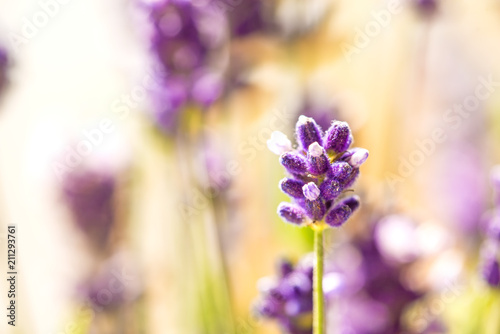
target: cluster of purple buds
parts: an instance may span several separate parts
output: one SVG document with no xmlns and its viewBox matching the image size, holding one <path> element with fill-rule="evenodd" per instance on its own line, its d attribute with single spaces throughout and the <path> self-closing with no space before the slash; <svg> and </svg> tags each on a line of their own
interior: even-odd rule
<svg viewBox="0 0 500 334">
<path fill-rule="evenodd" d="M 63 180 L 62 189 L 63 200 L 71 212 L 74 221 L 77 226 L 97 248 L 101 248 L 106 245 L 110 232 L 115 220 L 114 202 L 117 185 L 117 181 L 115 177 L 108 172 L 86 168 L 80 168 L 72 171 L 66 174 Z"/>
<path fill-rule="evenodd" d="M 346 122 L 334 121 L 324 134 L 313 118 L 300 116 L 296 125 L 296 137 L 299 147 L 293 151 L 290 140 L 282 132 L 274 132 L 267 145 L 271 151 L 280 155 L 280 162 L 290 175 L 280 181 L 280 187 L 283 192 L 292 198 L 293 203 L 282 202 L 278 207 L 278 213 L 283 220 L 292 224 L 301 225 L 309 223 L 317 224 L 324 221 L 330 227 L 341 227 L 359 206 L 360 202 L 358 195 L 344 196 L 345 192 L 353 185 L 359 175 L 359 168 L 368 157 L 368 150 L 360 148 L 349 149 L 353 140 L 351 130 Z"/>
<path fill-rule="evenodd" d="M 258 316 L 277 320 L 285 332 L 292 334 L 312 334 L 312 324 L 310 320 L 310 316 L 313 310 L 313 263 L 307 258 L 305 258 L 295 266 L 289 260 L 283 259 L 278 266 L 278 275 L 277 279 L 269 277 L 262 278 L 259 282 L 258 287 L 261 293 L 260 299 L 256 302 L 256 312 Z"/>
<path fill-rule="evenodd" d="M 487 238 L 482 248 L 481 253 L 482 265 L 481 272 L 484 279 L 489 285 L 496 288 L 500 287 L 500 263 L 499 259 L 500 255 L 500 166 L 496 166 L 492 172 L 492 179 L 495 190 L 495 208 L 489 218 L 486 233 Z"/>
<path fill-rule="evenodd" d="M 223 80 L 221 72 L 214 64 L 219 52 L 227 38 L 227 20 L 222 11 L 218 11 L 209 6 L 209 2 L 203 3 L 184 0 L 161 0 L 145 4 L 152 27 L 150 42 L 151 51 L 155 58 L 156 70 L 156 86 L 152 88 L 155 117 L 160 126 L 166 130 L 171 130 L 176 125 L 179 112 L 190 102 L 206 108 L 215 102 L 223 92 Z"/>
</svg>

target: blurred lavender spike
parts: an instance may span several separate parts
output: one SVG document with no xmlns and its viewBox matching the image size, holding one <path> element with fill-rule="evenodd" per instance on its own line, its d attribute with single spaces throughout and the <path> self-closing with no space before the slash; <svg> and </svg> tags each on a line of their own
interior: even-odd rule
<svg viewBox="0 0 500 334">
<path fill-rule="evenodd" d="M 114 203 L 117 185 L 116 177 L 107 171 L 87 168 L 79 168 L 67 173 L 63 179 L 62 190 L 63 199 L 69 210 L 77 227 L 86 235 L 89 240 L 99 248 L 103 248 L 107 243 L 112 227 L 115 222 L 115 212 Z"/>
<path fill-rule="evenodd" d="M 221 96 L 224 89 L 224 82 L 221 69 L 216 67 L 213 60 L 215 55 L 219 54 L 222 47 L 227 41 L 228 30 L 226 18 L 222 11 L 213 10 L 209 4 L 178 0 L 160 0 L 152 3 L 145 0 L 144 6 L 147 11 L 151 29 L 150 38 L 150 50 L 156 70 L 154 84 L 150 89 L 153 112 L 153 117 L 160 129 L 170 133 L 174 131 L 179 121 L 181 111 L 191 102 L 196 104 L 203 108 L 207 108 L 215 102 Z"/>
<path fill-rule="evenodd" d="M 500 256 L 500 204 L 499 200 L 500 190 L 500 166 L 495 166 L 491 172 L 491 179 L 494 190 L 495 208 L 489 218 L 487 227 L 486 228 L 486 239 L 481 250 L 481 274 L 486 283 L 492 287 L 496 288 L 500 288 L 500 264 L 499 260 Z"/>
<path fill-rule="evenodd" d="M 6 49 L 0 47 L 0 91 L 6 86 L 7 82 L 7 73 L 9 62 L 9 57 Z"/>
</svg>

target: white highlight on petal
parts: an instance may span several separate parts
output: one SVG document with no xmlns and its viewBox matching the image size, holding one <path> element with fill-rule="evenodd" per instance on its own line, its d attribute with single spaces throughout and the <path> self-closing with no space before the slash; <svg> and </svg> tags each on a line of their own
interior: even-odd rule
<svg viewBox="0 0 500 334">
<path fill-rule="evenodd" d="M 311 144 L 308 149 L 309 154 L 314 157 L 318 157 L 322 155 L 324 153 L 324 149 L 316 142 L 315 142 Z"/>
<path fill-rule="evenodd" d="M 279 131 L 275 131 L 271 134 L 271 138 L 267 141 L 267 145 L 270 151 L 278 155 L 288 152 L 292 150 L 292 146 L 291 142 L 285 134 Z"/>
<path fill-rule="evenodd" d="M 315 121 L 311 118 L 303 115 L 300 115 L 297 122 L 297 125 L 304 125 L 310 122 Z"/>
<path fill-rule="evenodd" d="M 320 191 L 319 189 L 314 182 L 309 182 L 309 183 L 303 186 L 302 188 L 304 196 L 309 200 L 312 201 L 316 200 L 319 196 L 320 195 Z"/>
</svg>

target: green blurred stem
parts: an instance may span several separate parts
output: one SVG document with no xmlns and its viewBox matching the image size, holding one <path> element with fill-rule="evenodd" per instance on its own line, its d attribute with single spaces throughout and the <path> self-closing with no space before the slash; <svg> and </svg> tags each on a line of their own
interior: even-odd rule
<svg viewBox="0 0 500 334">
<path fill-rule="evenodd" d="M 314 242 L 315 263 L 314 270 L 314 313 L 313 324 L 314 334 L 324 334 L 324 305 L 323 282 L 324 251 L 323 244 L 323 228 L 318 228 L 313 232 L 315 233 Z"/>
</svg>

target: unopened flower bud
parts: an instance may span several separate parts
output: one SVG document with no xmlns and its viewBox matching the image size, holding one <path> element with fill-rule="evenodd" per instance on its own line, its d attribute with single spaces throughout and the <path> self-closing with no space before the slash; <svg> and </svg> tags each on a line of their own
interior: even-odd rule
<svg viewBox="0 0 500 334">
<path fill-rule="evenodd" d="M 287 153 L 283 153 L 280 157 L 280 163 L 291 173 L 298 174 L 302 174 L 307 173 L 307 163 L 305 158 L 304 157 L 297 153 L 291 152 L 285 152 Z"/>
<path fill-rule="evenodd" d="M 330 127 L 327 131 L 323 143 L 323 147 L 327 150 L 332 150 L 333 152 L 338 154 L 347 150 L 351 144 L 353 140 L 350 128 L 346 122 L 334 121 Z"/>
<path fill-rule="evenodd" d="M 354 184 L 358 177 L 360 173 L 360 172 L 359 168 L 354 168 L 351 172 L 348 178 L 344 181 L 343 185 L 343 189 L 345 189 L 349 188 Z"/>
<path fill-rule="evenodd" d="M 330 200 L 334 199 L 339 196 L 342 190 L 340 182 L 334 179 L 327 179 L 322 183 L 320 187 L 321 195 L 324 200 Z"/>
<path fill-rule="evenodd" d="M 351 209 L 352 213 L 358 209 L 360 205 L 360 200 L 359 196 L 355 195 L 352 196 L 344 199 L 338 204 L 343 204 L 347 205 Z"/>
<path fill-rule="evenodd" d="M 312 220 L 317 221 L 321 221 L 323 218 L 325 214 L 326 209 L 324 203 L 319 199 L 313 200 L 313 201 L 305 199 L 305 210 L 307 214 Z"/>
<path fill-rule="evenodd" d="M 302 189 L 305 184 L 304 182 L 299 180 L 289 178 L 285 178 L 280 181 L 280 188 L 283 192 L 291 197 L 296 198 L 304 198 L 303 189 Z"/>
<path fill-rule="evenodd" d="M 317 142 L 315 142 L 309 146 L 308 153 L 309 172 L 314 175 L 320 175 L 326 173 L 328 170 L 329 165 L 329 161 L 325 151 Z"/>
<path fill-rule="evenodd" d="M 355 148 L 348 150 L 343 156 L 342 154 L 341 160 L 348 162 L 351 166 L 355 168 L 359 168 L 367 159 L 369 155 L 369 154 L 368 150 L 361 148 Z"/>
<path fill-rule="evenodd" d="M 348 163 L 343 161 L 339 161 L 332 164 L 328 175 L 329 175 L 330 178 L 338 180 L 339 182 L 343 182 L 345 181 L 351 176 L 353 169 Z"/>
<path fill-rule="evenodd" d="M 277 213 L 281 218 L 287 222 L 298 225 L 303 223 L 306 219 L 306 214 L 303 209 L 295 205 L 289 203 L 283 202 L 279 204 Z"/>
<path fill-rule="evenodd" d="M 288 152 L 292 150 L 292 146 L 291 142 L 285 134 L 279 131 L 275 131 L 271 134 L 271 138 L 267 141 L 267 145 L 270 151 L 278 155 Z"/>
<path fill-rule="evenodd" d="M 348 219 L 351 215 L 352 211 L 348 205 L 344 204 L 339 204 L 341 205 L 337 205 L 330 210 L 327 214 L 325 218 L 325 222 L 329 225 L 333 227 L 339 227 L 343 225 Z"/>
<path fill-rule="evenodd" d="M 302 149 L 307 150 L 311 144 L 315 142 L 322 143 L 322 134 L 321 130 L 313 118 L 311 118 L 301 115 L 298 120 L 296 127 L 296 133 L 298 142 Z"/>
<path fill-rule="evenodd" d="M 320 190 L 314 182 L 308 182 L 310 183 L 306 184 L 302 187 L 303 193 L 303 194 L 307 200 L 308 199 L 309 201 L 313 201 L 317 199 L 318 198 L 320 194 Z"/>
</svg>

